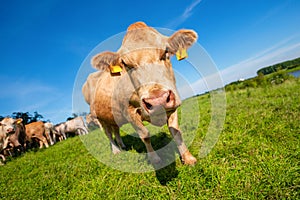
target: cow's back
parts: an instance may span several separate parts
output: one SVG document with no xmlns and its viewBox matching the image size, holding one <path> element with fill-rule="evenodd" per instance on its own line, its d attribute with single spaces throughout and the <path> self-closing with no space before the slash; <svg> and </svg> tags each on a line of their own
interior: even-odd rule
<svg viewBox="0 0 300 200">
<path fill-rule="evenodd" d="M 79 128 L 85 128 L 85 125 L 82 117 L 77 117 L 73 119 L 65 122 L 65 127 L 64 125 L 65 131 L 66 132 L 72 132 L 78 129 Z"/>
<path fill-rule="evenodd" d="M 37 135 L 43 135 L 45 131 L 44 123 L 40 121 L 36 122 L 33 122 L 29 124 L 25 125 L 26 132 L 26 136 L 31 138 L 32 137 L 33 137 Z"/>
</svg>

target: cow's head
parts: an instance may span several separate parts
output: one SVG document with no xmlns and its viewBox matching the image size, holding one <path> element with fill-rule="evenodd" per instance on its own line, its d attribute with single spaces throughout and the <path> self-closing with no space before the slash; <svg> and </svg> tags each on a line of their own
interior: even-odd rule
<svg viewBox="0 0 300 200">
<path fill-rule="evenodd" d="M 142 22 L 138 22 L 129 26 L 120 48 L 117 52 L 103 52 L 93 57 L 91 64 L 97 69 L 111 73 L 112 76 L 121 76 L 125 74 L 129 75 L 132 84 L 135 90 L 130 100 L 132 104 L 138 105 L 140 114 L 149 119 L 150 118 L 152 124 L 157 125 L 161 125 L 165 124 L 168 116 L 175 111 L 181 102 L 176 86 L 175 78 L 170 58 L 173 55 L 177 52 L 188 48 L 197 40 L 197 33 L 191 30 L 179 30 L 169 37 L 162 35 L 156 30 L 148 26 Z"/>
<path fill-rule="evenodd" d="M 16 130 L 16 125 L 22 122 L 23 121 L 20 117 L 19 119 L 14 119 L 12 118 L 7 117 L 3 119 L 0 123 L 0 128 L 2 132 L 3 133 L 7 135 L 14 134 Z"/>
</svg>

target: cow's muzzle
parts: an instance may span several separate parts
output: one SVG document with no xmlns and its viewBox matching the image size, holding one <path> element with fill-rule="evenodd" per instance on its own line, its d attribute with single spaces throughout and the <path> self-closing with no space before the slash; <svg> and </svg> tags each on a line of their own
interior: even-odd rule
<svg viewBox="0 0 300 200">
<path fill-rule="evenodd" d="M 7 135 L 11 135 L 15 133 L 15 130 L 13 128 L 9 128 L 8 130 L 7 128 Z"/>
<path fill-rule="evenodd" d="M 175 94 L 170 90 L 167 91 L 157 91 L 148 98 L 143 98 L 142 100 L 144 109 L 150 114 L 156 113 L 158 110 L 162 110 L 163 109 L 165 113 L 174 112 L 179 105 L 176 105 L 176 103 Z"/>
</svg>

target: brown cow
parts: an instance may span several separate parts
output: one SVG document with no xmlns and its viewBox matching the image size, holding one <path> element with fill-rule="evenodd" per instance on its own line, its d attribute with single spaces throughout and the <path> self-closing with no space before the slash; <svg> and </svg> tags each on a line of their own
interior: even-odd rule
<svg viewBox="0 0 300 200">
<path fill-rule="evenodd" d="M 161 126 L 167 123 L 170 131 L 178 147 L 183 163 L 192 165 L 196 163 L 196 158 L 191 155 L 182 138 L 182 134 L 178 126 L 177 108 L 182 104 L 176 87 L 175 78 L 170 59 L 170 57 L 180 51 L 185 50 L 191 46 L 197 39 L 197 33 L 191 30 L 179 30 L 169 37 L 162 35 L 156 30 L 148 26 L 142 22 L 138 22 L 129 26 L 121 46 L 117 52 L 104 52 L 94 56 L 91 62 L 92 66 L 101 71 L 90 74 L 83 86 L 82 91 L 86 101 L 90 106 L 90 110 L 91 114 L 96 116 L 103 127 L 109 139 L 112 146 L 113 153 L 118 153 L 121 151 L 112 138 L 113 132 L 119 145 L 123 146 L 119 133 L 119 129 L 123 124 L 130 123 L 135 129 L 144 143 L 146 147 L 150 161 L 154 163 L 158 163 L 162 160 L 153 149 L 150 140 L 150 134 L 141 121 L 149 121 L 154 125 Z"/>
<path fill-rule="evenodd" d="M 38 140 L 40 144 L 40 148 L 42 148 L 44 144 L 45 145 L 47 149 L 49 146 L 46 137 L 44 136 L 45 132 L 45 127 L 43 122 L 41 121 L 37 121 L 39 122 L 33 122 L 26 125 L 25 124 L 26 134 L 26 140 L 31 143 L 33 138 Z"/>
</svg>

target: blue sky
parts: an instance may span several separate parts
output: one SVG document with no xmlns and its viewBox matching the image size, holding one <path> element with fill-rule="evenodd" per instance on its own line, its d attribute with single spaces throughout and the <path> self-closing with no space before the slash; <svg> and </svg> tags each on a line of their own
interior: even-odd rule
<svg viewBox="0 0 300 200">
<path fill-rule="evenodd" d="M 300 57 L 300 0 L 224 0 L 146 1 L 91 1 L 51 0 L 47 1 L 27 0 L 14 0 L 12 1 L 1 1 L 0 12 L 0 45 L 1 49 L 0 66 L 0 79 L 2 84 L 0 99 L 0 115 L 5 116 L 18 111 L 32 113 L 36 111 L 55 123 L 63 121 L 72 114 L 72 93 L 77 73 L 81 65 L 92 50 L 101 42 L 125 30 L 132 23 L 136 21 L 143 21 L 152 26 L 177 30 L 183 28 L 195 29 L 199 36 L 198 43 L 204 48 L 218 68 L 225 84 L 239 79 L 255 76 L 256 71 L 260 68 L 282 61 Z M 189 83 L 195 92 L 200 93 L 206 90 L 202 79 L 194 76 L 191 70 L 182 68 L 178 70 L 191 82 Z"/>
</svg>

